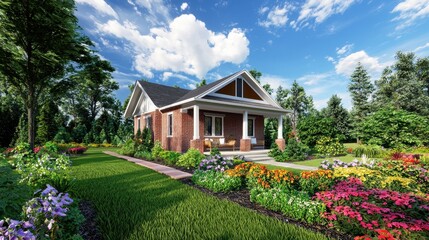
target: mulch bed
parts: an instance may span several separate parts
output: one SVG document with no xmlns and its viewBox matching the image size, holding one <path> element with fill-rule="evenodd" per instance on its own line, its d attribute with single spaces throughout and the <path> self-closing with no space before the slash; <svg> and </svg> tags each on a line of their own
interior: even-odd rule
<svg viewBox="0 0 429 240">
<path fill-rule="evenodd" d="M 79 209 L 84 216 L 85 218 L 85 222 L 81 225 L 80 230 L 80 235 L 86 240 L 97 240 L 102 239 L 102 235 L 97 227 L 96 218 L 96 212 L 91 202 L 85 200 L 81 200 L 79 203 Z"/>
<path fill-rule="evenodd" d="M 287 217 L 280 213 L 275 211 L 269 210 L 262 206 L 254 203 L 250 201 L 250 193 L 248 189 L 243 189 L 238 191 L 234 191 L 227 193 L 216 193 L 209 190 L 203 187 L 196 185 L 192 182 L 191 178 L 184 178 L 179 180 L 183 183 L 193 187 L 207 194 L 223 199 L 229 200 L 249 209 L 251 209 L 259 213 L 275 218 L 281 221 L 289 223 L 315 231 L 323 234 L 331 238 L 335 239 L 348 240 L 352 240 L 353 236 L 348 235 L 326 227 L 326 226 L 315 224 L 310 224 L 292 219 Z"/>
</svg>

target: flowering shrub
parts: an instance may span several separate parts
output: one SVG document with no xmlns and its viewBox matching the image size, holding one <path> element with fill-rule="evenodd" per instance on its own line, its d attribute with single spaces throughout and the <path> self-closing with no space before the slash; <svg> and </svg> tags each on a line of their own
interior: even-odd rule
<svg viewBox="0 0 429 240">
<path fill-rule="evenodd" d="M 333 171 L 329 170 L 317 170 L 315 171 L 303 171 L 300 176 L 299 183 L 301 190 L 306 191 L 310 196 L 314 195 L 315 192 L 329 190 L 332 186 L 334 183 L 333 175 Z"/>
<path fill-rule="evenodd" d="M 69 154 L 84 154 L 82 153 L 86 152 L 87 148 L 83 147 L 75 147 L 67 149 L 66 153 Z"/>
<path fill-rule="evenodd" d="M 15 149 L 13 148 L 6 148 L 3 152 L 3 154 L 7 157 L 8 157 L 14 154 L 15 153 Z"/>
<path fill-rule="evenodd" d="M 323 160 L 318 168 L 328 170 L 326 169 L 333 170 L 334 168 L 341 167 L 345 168 L 349 167 L 353 167 L 366 166 L 364 167 L 372 168 L 375 162 L 374 160 L 368 161 L 369 160 L 365 157 L 363 157 L 362 160 L 362 162 L 356 159 L 349 163 L 343 162 L 342 161 L 338 159 L 334 159 L 332 163 L 331 162 L 327 160 Z"/>
<path fill-rule="evenodd" d="M 63 155 L 59 155 L 58 158 L 52 158 L 46 154 L 39 157 L 33 154 L 17 154 L 16 159 L 13 164 L 21 175 L 21 180 L 19 182 L 27 184 L 31 186 L 39 187 L 47 184 L 52 182 L 52 180 L 67 178 L 68 176 L 68 170 L 71 165 L 71 162 L 69 158 Z"/>
<path fill-rule="evenodd" d="M 204 171 L 198 170 L 193 173 L 192 180 L 195 184 L 202 186 L 211 190 L 214 192 L 227 192 L 238 189 L 242 186 L 242 179 L 239 177 L 233 177 L 223 172 L 214 170 Z"/>
<path fill-rule="evenodd" d="M 333 175 L 335 179 L 339 179 L 343 180 L 353 176 L 359 178 L 359 179 L 364 182 L 368 180 L 366 179 L 369 178 L 380 175 L 380 172 L 376 170 L 372 170 L 364 167 L 338 167 L 334 169 L 334 175 Z"/>
<path fill-rule="evenodd" d="M 236 166 L 232 169 L 227 170 L 224 172 L 230 176 L 234 177 L 238 177 L 245 178 L 249 172 L 250 168 L 255 165 L 253 162 L 244 162 L 246 163 L 242 163 Z"/>
<path fill-rule="evenodd" d="M 225 158 L 220 155 L 216 155 L 212 156 L 211 155 L 204 159 L 200 162 L 200 163 L 198 167 L 199 170 L 206 171 L 210 170 L 219 171 L 223 172 L 224 171 L 232 167 L 233 165 L 233 160 L 229 158 Z"/>
<path fill-rule="evenodd" d="M 47 184 L 47 188 L 40 192 L 40 196 L 29 200 L 24 207 L 24 220 L 19 221 L 8 219 L 0 221 L 0 239 L 21 239 L 25 240 L 46 239 L 55 239 L 60 226 L 59 221 L 67 215 L 70 205 L 73 201 L 67 194 L 59 193 L 56 189 Z M 81 223 L 84 222 L 82 218 Z"/>
<path fill-rule="evenodd" d="M 269 170 L 263 165 L 256 164 L 251 166 L 247 175 L 247 183 L 250 188 L 256 187 L 269 188 L 275 187 L 288 190 L 294 189 L 298 179 L 293 173 L 286 170 Z"/>
<path fill-rule="evenodd" d="M 316 201 L 312 201 L 307 194 L 295 191 L 288 192 L 278 188 L 265 189 L 265 188 L 258 187 L 251 189 L 250 194 L 250 198 L 252 202 L 256 202 L 269 209 L 282 212 L 285 215 L 292 218 L 310 223 L 324 223 L 323 214 L 326 209 L 323 203 Z"/>
<path fill-rule="evenodd" d="M 316 199 L 320 200 L 325 203 L 328 210 L 324 216 L 330 223 L 330 226 L 335 226 L 349 233 L 356 235 L 380 236 L 380 232 L 376 229 L 384 229 L 390 232 L 396 231 L 405 239 L 423 239 L 429 237 L 429 223 L 427 220 L 429 216 L 429 204 L 428 200 L 406 193 L 401 193 L 394 191 L 375 189 L 369 189 L 365 188 L 361 180 L 355 177 L 351 177 L 335 185 L 331 191 L 327 191 L 316 193 Z"/>
<path fill-rule="evenodd" d="M 345 153 L 345 148 L 343 144 L 338 141 L 338 139 L 333 139 L 329 137 L 321 137 L 317 142 L 315 148 L 317 152 L 323 156 L 337 156 L 344 155 Z"/>
</svg>

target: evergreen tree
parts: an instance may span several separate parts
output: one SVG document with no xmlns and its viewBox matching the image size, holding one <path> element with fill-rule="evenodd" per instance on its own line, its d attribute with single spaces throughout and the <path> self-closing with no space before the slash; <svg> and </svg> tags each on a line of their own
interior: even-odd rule
<svg viewBox="0 0 429 240">
<path fill-rule="evenodd" d="M 207 85 L 206 81 L 207 80 L 203 78 L 200 83 L 196 84 L 196 88 L 200 88 L 199 87 Z"/>
<path fill-rule="evenodd" d="M 327 104 L 328 106 L 324 109 L 322 111 L 324 116 L 325 116 L 332 119 L 335 131 L 335 137 L 339 139 L 341 141 L 343 141 L 349 138 L 350 124 L 348 111 L 342 106 L 341 99 L 337 95 L 333 95 L 329 100 Z"/>
<path fill-rule="evenodd" d="M 352 113 L 353 120 L 357 123 L 362 121 L 371 111 L 371 105 L 370 98 L 373 93 L 375 89 L 365 68 L 359 63 L 351 76 L 351 81 L 348 87 L 350 93 L 352 98 L 352 102 L 353 106 Z"/>
<path fill-rule="evenodd" d="M 250 70 L 249 72 L 258 83 L 260 83 L 260 80 L 262 76 L 262 73 L 259 71 L 255 69 Z"/>
</svg>

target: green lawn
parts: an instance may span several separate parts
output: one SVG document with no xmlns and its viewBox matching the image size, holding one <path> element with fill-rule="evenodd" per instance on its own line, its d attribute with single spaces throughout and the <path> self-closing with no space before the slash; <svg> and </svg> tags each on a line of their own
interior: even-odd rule
<svg viewBox="0 0 429 240">
<path fill-rule="evenodd" d="M 299 165 L 310 166 L 319 167 L 322 161 L 325 160 L 333 161 L 333 159 L 338 159 L 344 162 L 350 162 L 357 158 L 350 154 L 349 154 L 345 156 L 334 157 L 328 158 L 322 158 L 314 159 L 310 160 L 293 162 L 295 164 Z"/>
<path fill-rule="evenodd" d="M 264 165 L 268 168 L 267 169 L 271 170 L 280 169 L 287 170 L 294 173 L 294 174 L 299 176 L 302 171 L 304 171 L 304 170 L 289 168 L 285 167 L 277 166 L 266 164 L 261 164 Z"/>
<path fill-rule="evenodd" d="M 100 153 L 101 149 L 89 149 L 85 155 L 73 159 L 74 164 L 72 170 L 77 179 L 75 189 L 80 198 L 89 200 L 96 206 L 98 226 L 105 239 L 328 239 L 324 236 L 280 221 L 260 214 L 231 202 L 214 197 L 146 168 Z"/>
<path fill-rule="evenodd" d="M 12 169 L 10 164 L 5 160 L 0 157 L 0 220 L 6 217 L 14 219 L 19 219 L 22 212 L 22 207 L 26 201 L 32 198 L 33 190 L 25 185 L 18 184 L 19 179 L 19 175 Z"/>
</svg>

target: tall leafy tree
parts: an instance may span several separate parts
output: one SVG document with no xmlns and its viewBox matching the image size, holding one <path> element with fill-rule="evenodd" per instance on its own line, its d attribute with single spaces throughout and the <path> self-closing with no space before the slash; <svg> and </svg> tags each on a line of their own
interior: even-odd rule
<svg viewBox="0 0 429 240">
<path fill-rule="evenodd" d="M 0 81 L 0 126 L 1 124 L 0 131 L 0 146 L 9 146 L 12 141 L 17 127 L 18 127 L 20 118 L 23 113 L 23 107 L 21 102 L 16 98 L 12 88 L 7 86 L 4 81 Z"/>
<path fill-rule="evenodd" d="M 207 80 L 203 78 L 200 83 L 196 84 L 196 88 L 200 88 L 199 87 L 207 85 L 206 81 Z"/>
<path fill-rule="evenodd" d="M 250 70 L 249 72 L 258 83 L 260 83 L 260 80 L 262 76 L 262 73 L 259 71 L 255 69 Z"/>
<path fill-rule="evenodd" d="M 333 95 L 329 100 L 327 103 L 327 107 L 322 110 L 324 116 L 325 116 L 332 119 L 334 127 L 335 137 L 339 139 L 341 141 L 345 140 L 349 137 L 350 125 L 350 120 L 348 111 L 342 106 L 341 99 L 337 95 Z"/>
<path fill-rule="evenodd" d="M 284 89 L 280 86 L 277 90 L 277 94 L 276 99 L 283 108 L 288 109 L 292 111 L 289 116 L 291 123 L 293 133 L 298 140 L 297 126 L 299 118 L 305 114 L 311 112 L 314 108 L 313 104 L 313 100 L 311 96 L 307 96 L 303 87 L 299 85 L 295 80 L 290 90 Z"/>
<path fill-rule="evenodd" d="M 376 104 L 380 107 L 388 105 L 393 107 L 422 115 L 429 115 L 429 108 L 427 103 L 429 100 L 427 93 L 425 82 L 421 79 L 425 79 L 427 75 L 425 65 L 425 61 L 417 60 L 414 53 L 406 53 L 398 52 L 396 56 L 396 62 L 392 67 L 385 69 L 379 81 L 376 81 L 377 89 L 375 96 Z M 420 61 L 420 70 L 417 63 Z"/>
<path fill-rule="evenodd" d="M 86 53 L 88 41 L 79 34 L 78 30 L 77 19 L 74 15 L 74 0 L 50 0 L 40 1 L 18 0 L 3 0 L 0 4 L 0 59 L 8 61 L 0 61 L 0 72 L 6 81 L 15 87 L 21 98 L 27 112 L 28 120 L 28 139 L 30 146 L 34 147 L 36 124 L 36 110 L 38 106 L 39 96 L 46 91 L 60 92 L 63 86 L 68 67 L 71 61 L 80 61 L 82 56 Z"/>
<path fill-rule="evenodd" d="M 371 109 L 371 104 L 370 99 L 375 89 L 374 85 L 371 83 L 370 78 L 365 68 L 359 62 L 356 68 L 351 76 L 350 82 L 348 86 L 349 91 L 351 95 L 353 107 L 352 111 L 352 115 L 355 122 L 360 122 L 370 113 Z"/>
</svg>

